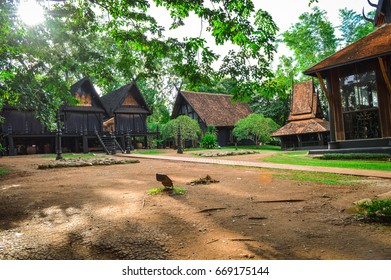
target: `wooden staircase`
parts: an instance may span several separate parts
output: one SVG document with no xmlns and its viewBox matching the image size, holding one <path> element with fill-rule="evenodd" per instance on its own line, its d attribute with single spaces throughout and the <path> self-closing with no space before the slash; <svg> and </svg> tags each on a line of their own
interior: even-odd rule
<svg viewBox="0 0 391 280">
<path fill-rule="evenodd" d="M 96 136 L 99 141 L 99 142 L 106 153 L 108 155 L 117 153 L 117 151 L 120 151 L 121 153 L 125 153 L 125 151 L 118 142 L 115 136 L 108 132 L 104 132 L 101 134 L 99 134 L 96 130 L 95 132 Z"/>
</svg>

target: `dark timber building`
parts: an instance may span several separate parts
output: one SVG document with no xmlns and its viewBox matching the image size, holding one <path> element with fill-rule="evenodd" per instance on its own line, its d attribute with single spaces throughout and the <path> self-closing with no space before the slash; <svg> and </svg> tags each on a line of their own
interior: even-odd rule
<svg viewBox="0 0 391 280">
<path fill-rule="evenodd" d="M 140 91 L 135 82 L 132 82 L 112 92 L 101 97 L 101 100 L 108 112 L 108 117 L 104 124 L 105 130 L 112 130 L 122 143 L 121 146 L 125 145 L 125 134 L 129 132 L 133 139 L 141 137 L 145 148 L 147 145 L 147 139 L 148 135 L 157 133 L 147 131 L 146 120 L 147 116 L 152 114 Z"/>
<path fill-rule="evenodd" d="M 373 23 L 379 28 L 370 34 L 322 61 L 304 72 L 305 74 L 317 77 L 328 100 L 330 115 L 330 138 L 329 149 L 336 149 L 341 152 L 355 151 L 380 152 L 391 152 L 391 0 L 380 0 Z"/>
<path fill-rule="evenodd" d="M 141 136 L 146 139 L 148 133 L 146 127 L 146 116 L 151 113 L 136 85 L 132 83 L 121 88 L 100 98 L 89 78 L 84 78 L 71 86 L 70 93 L 78 103 L 74 105 L 66 103 L 59 110 L 62 134 L 62 146 L 63 152 L 82 152 L 86 153 L 96 150 L 103 150 L 110 154 L 117 149 L 124 151 L 130 149 L 130 142 L 126 138 Z M 4 120 L 0 128 L 0 140 L 5 148 L 5 154 L 9 155 L 37 153 L 55 153 L 56 133 L 46 128 L 35 118 L 33 109 L 20 111 L 13 107 L 5 105 L 0 113 Z"/>
<path fill-rule="evenodd" d="M 171 118 L 175 118 L 181 115 L 186 115 L 195 120 L 197 120 L 202 131 L 205 132 L 208 126 L 212 126 L 216 127 L 218 135 L 218 145 L 223 146 L 233 144 L 234 141 L 232 132 L 234 125 L 237 121 L 246 117 L 252 112 L 247 103 L 233 102 L 232 99 L 233 95 L 205 93 L 185 91 L 178 91 Z"/>
</svg>

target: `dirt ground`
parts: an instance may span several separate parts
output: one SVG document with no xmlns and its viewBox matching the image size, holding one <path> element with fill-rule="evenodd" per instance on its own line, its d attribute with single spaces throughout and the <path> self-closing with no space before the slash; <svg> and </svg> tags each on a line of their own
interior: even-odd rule
<svg viewBox="0 0 391 280">
<path fill-rule="evenodd" d="M 0 177 L 0 259 L 172 259 L 195 260 L 224 259 L 391 259 L 391 226 L 367 223 L 358 220 L 349 212 L 353 202 L 365 198 L 391 191 L 390 180 L 358 177 L 353 185 L 328 185 L 319 183 L 291 180 L 273 176 L 273 174 L 284 174 L 289 171 L 224 166 L 143 159 L 137 164 L 37 170 L 37 164 L 52 160 L 36 156 L 0 157 L 0 167 L 12 170 L 7 174 Z M 176 185 L 189 189 L 184 196 L 147 195 L 146 191 L 161 184 L 155 180 L 155 173 L 164 173 L 170 176 Z M 185 184 L 208 174 L 221 182 L 215 184 L 190 186 Z M 294 202 L 261 203 L 274 200 L 298 200 Z M 235 156 L 240 161 L 247 156 Z"/>
</svg>

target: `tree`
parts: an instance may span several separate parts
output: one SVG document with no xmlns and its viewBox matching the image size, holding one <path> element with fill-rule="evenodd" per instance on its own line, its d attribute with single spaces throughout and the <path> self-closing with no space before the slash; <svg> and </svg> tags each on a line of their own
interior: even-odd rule
<svg viewBox="0 0 391 280">
<path fill-rule="evenodd" d="M 270 141 L 272 132 L 276 131 L 279 127 L 279 125 L 275 123 L 272 119 L 266 118 L 262 115 L 253 113 L 241 120 L 236 123 L 233 131 L 233 135 L 239 140 L 249 139 L 253 141 L 257 146 L 259 142 L 266 143 Z"/>
<path fill-rule="evenodd" d="M 146 0 L 129 1 L 73 0 L 58 2 L 47 11 L 45 23 L 34 27 L 29 27 L 21 23 L 16 16 L 16 1 L 6 0 L 0 2 L 0 21 L 2 47 L 0 67 L 1 73 L 0 87 L 2 91 L 0 103 L 9 102 L 23 108 L 30 104 L 42 121 L 51 123 L 56 112 L 69 90 L 70 85 L 85 75 L 91 77 L 92 82 L 105 92 L 109 92 L 125 82 L 130 82 L 135 76 L 149 80 L 160 94 L 170 89 L 164 85 L 175 81 L 183 81 L 190 87 L 195 87 L 201 83 L 209 85 L 220 77 L 227 77 L 235 82 L 235 98 L 247 98 L 263 84 L 271 75 L 269 65 L 276 50 L 275 43 L 277 27 L 268 13 L 262 10 L 256 11 L 251 0 L 214 0 L 210 3 L 197 0 L 153 0 L 157 6 L 167 9 L 170 13 L 173 20 L 170 29 L 176 29 L 184 25 L 184 20 L 192 14 L 197 15 L 200 21 L 200 36 L 192 38 L 179 38 L 165 37 L 165 28 L 159 25 L 158 21 L 149 14 L 150 2 Z M 235 47 L 222 60 L 222 67 L 216 71 L 210 66 L 219 59 L 219 55 L 212 51 L 205 38 L 207 32 L 213 36 L 215 45 L 230 43 Z"/>
<path fill-rule="evenodd" d="M 341 22 L 339 29 L 341 33 L 341 40 L 343 47 L 351 44 L 362 38 L 375 30 L 373 23 L 369 22 L 364 19 L 362 15 L 357 13 L 352 10 L 346 8 L 339 10 L 339 15 Z M 370 12 L 366 17 L 374 17 L 374 12 Z"/>
<path fill-rule="evenodd" d="M 321 10 L 317 7 L 314 7 L 310 13 L 304 13 L 299 17 L 299 21 L 287 31 L 283 33 L 283 41 L 287 46 L 287 47 L 293 51 L 296 64 L 296 74 L 299 74 L 306 69 L 336 52 L 338 41 L 334 33 L 334 28 L 331 23 L 327 18 L 325 11 Z"/>
<path fill-rule="evenodd" d="M 187 116 L 179 116 L 175 119 L 171 120 L 165 124 L 162 130 L 162 135 L 165 140 L 174 140 L 175 143 L 177 143 L 178 130 L 178 126 L 180 125 L 181 137 L 182 141 L 191 140 L 196 140 L 200 134 L 201 130 L 198 122 L 194 120 Z"/>
</svg>

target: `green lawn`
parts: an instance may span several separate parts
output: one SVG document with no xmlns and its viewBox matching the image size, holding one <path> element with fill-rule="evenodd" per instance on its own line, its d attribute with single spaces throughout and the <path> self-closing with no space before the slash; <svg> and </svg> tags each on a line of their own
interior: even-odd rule
<svg viewBox="0 0 391 280">
<path fill-rule="evenodd" d="M 259 146 L 251 145 L 249 146 L 239 146 L 238 145 L 237 150 L 250 150 L 269 151 L 281 151 L 281 148 L 278 146 L 265 145 Z M 227 150 L 231 151 L 236 149 L 235 146 L 227 146 L 223 147 L 214 149 L 194 148 L 188 148 L 184 149 L 185 152 L 189 151 L 193 152 L 194 151 L 210 151 L 223 150 Z"/>
<path fill-rule="evenodd" d="M 102 154 L 98 154 L 100 155 L 95 154 L 87 153 L 89 154 L 77 153 L 78 154 L 72 153 L 65 153 L 61 155 L 63 156 L 62 157 L 67 159 L 78 158 L 92 158 L 103 157 L 106 155 Z M 46 154 L 48 155 L 43 155 L 40 157 L 45 158 L 56 158 L 57 155 L 55 154 Z"/>
<path fill-rule="evenodd" d="M 145 150 L 136 150 L 131 152 L 131 153 L 136 154 L 153 155 L 165 154 L 164 153 L 166 152 L 163 150 L 151 149 L 147 149 Z"/>
<path fill-rule="evenodd" d="M 285 164 L 312 166 L 334 167 L 345 168 L 375 170 L 391 171 L 391 163 L 387 161 L 367 160 L 328 160 L 316 158 L 317 157 L 308 156 L 306 151 L 296 151 L 294 152 L 282 152 L 277 154 L 273 156 L 262 159 L 262 161 L 267 162 Z"/>
<path fill-rule="evenodd" d="M 315 172 L 295 171 L 289 171 L 289 174 L 275 174 L 272 176 L 282 179 L 290 180 L 307 181 L 321 183 L 331 185 L 347 185 L 354 184 L 358 177 L 348 175 L 344 175 L 331 173 L 319 173 Z"/>
</svg>

